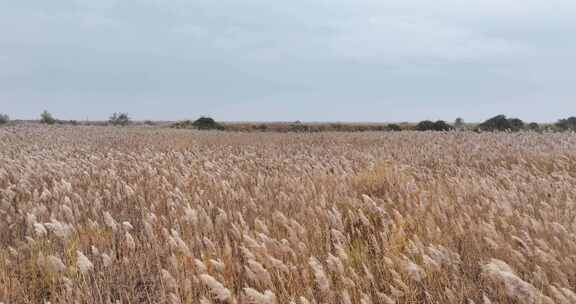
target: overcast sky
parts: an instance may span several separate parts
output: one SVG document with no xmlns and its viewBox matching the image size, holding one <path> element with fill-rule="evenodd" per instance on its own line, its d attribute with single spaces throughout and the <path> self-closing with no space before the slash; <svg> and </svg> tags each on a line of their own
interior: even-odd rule
<svg viewBox="0 0 576 304">
<path fill-rule="evenodd" d="M 209 115 L 221 120 L 246 121 L 278 120 L 327 121 L 414 121 L 424 119 L 453 119 L 460 116 L 469 121 L 479 121 L 500 113 L 532 121 L 553 121 L 576 113 L 576 0 L 290 0 L 18 0 L 0 2 L 0 110 L 15 118 L 35 118 L 45 108 L 61 119 L 105 119 L 114 111 L 129 112 L 134 119 L 163 119 L 174 120 Z"/>
</svg>

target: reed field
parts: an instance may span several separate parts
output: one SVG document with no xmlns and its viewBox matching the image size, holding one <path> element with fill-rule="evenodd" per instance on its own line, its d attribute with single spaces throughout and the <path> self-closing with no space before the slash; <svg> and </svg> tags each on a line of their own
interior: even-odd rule
<svg viewBox="0 0 576 304">
<path fill-rule="evenodd" d="M 44 126 L 30 124 L 0 128 L 0 303 L 230 303 L 281 304 L 459 303 L 576 304 L 576 134 L 570 133 L 377 132 L 275 133 L 245 133 L 183 130 L 151 127 Z"/>
</svg>

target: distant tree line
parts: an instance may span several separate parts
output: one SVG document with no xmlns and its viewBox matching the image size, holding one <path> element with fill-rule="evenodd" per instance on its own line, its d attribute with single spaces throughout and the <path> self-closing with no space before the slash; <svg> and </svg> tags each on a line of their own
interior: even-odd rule
<svg viewBox="0 0 576 304">
<path fill-rule="evenodd" d="M 518 118 L 509 118 L 504 115 L 497 115 L 479 124 L 474 130 L 479 131 L 487 131 L 491 132 L 502 131 L 510 132 L 527 131 L 576 131 L 576 117 L 571 117 L 567 119 L 562 119 L 553 124 L 542 126 L 536 122 L 526 123 Z"/>
<path fill-rule="evenodd" d="M 576 131 L 576 117 L 571 117 L 564 119 L 559 119 L 556 123 L 542 126 L 535 122 L 526 123 L 518 118 L 509 118 L 504 115 L 498 115 L 488 119 L 481 123 L 476 125 L 467 125 L 462 118 L 457 118 L 452 126 L 451 125 L 441 120 L 434 122 L 426 120 L 417 124 L 414 129 L 420 131 L 448 131 L 456 129 L 457 130 L 470 130 L 480 132 L 508 132 L 531 131 L 556 131 L 560 132 L 565 131 Z"/>
<path fill-rule="evenodd" d="M 76 120 L 63 120 L 55 118 L 51 113 L 45 110 L 40 115 L 39 123 L 50 125 L 59 124 L 76 125 L 81 124 Z M 132 123 L 131 119 L 127 113 L 113 113 L 110 117 L 106 123 L 98 123 L 98 125 L 106 124 L 110 125 L 121 126 L 126 126 Z"/>
<path fill-rule="evenodd" d="M 509 118 L 504 115 L 497 115 L 479 124 L 466 124 L 462 118 L 458 118 L 451 124 L 442 120 L 433 121 L 429 120 L 425 120 L 415 124 L 404 123 L 398 124 L 326 123 L 304 123 L 300 121 L 296 121 L 292 123 L 259 123 L 255 124 L 247 123 L 237 123 L 223 124 L 217 123 L 214 119 L 207 117 L 202 117 L 195 121 L 187 120 L 181 121 L 172 125 L 173 128 L 190 128 L 205 130 L 254 131 L 267 132 L 318 132 L 333 131 L 337 132 L 341 131 L 352 132 L 375 131 L 402 131 L 406 130 L 421 131 L 434 131 L 443 132 L 455 130 L 464 130 L 480 132 L 507 132 L 530 131 L 576 131 L 576 117 L 571 117 L 566 119 L 562 119 L 553 124 L 542 126 L 535 122 L 527 123 L 518 118 Z"/>
<path fill-rule="evenodd" d="M 557 129 L 561 131 L 565 131 L 569 130 L 572 131 L 576 131 L 576 117 L 570 117 L 568 118 L 559 120 L 555 125 Z"/>
<path fill-rule="evenodd" d="M 559 120 L 555 123 L 542 125 L 534 122 L 526 123 L 518 118 L 510 118 L 504 115 L 497 115 L 478 124 L 467 124 L 462 118 L 458 118 L 451 124 L 442 120 L 433 121 L 425 120 L 415 124 L 408 123 L 394 124 L 364 123 L 305 123 L 298 121 L 291 123 L 220 123 L 210 117 L 202 116 L 194 121 L 186 120 L 174 123 L 169 127 L 184 129 L 213 130 L 244 131 L 275 132 L 325 132 L 329 131 L 340 132 L 389 131 L 403 131 L 407 130 L 424 131 L 434 131 L 443 132 L 455 130 L 464 130 L 480 132 L 503 132 L 536 131 L 576 132 L 576 117 L 573 116 Z M 93 122 L 89 124 L 102 125 L 127 126 L 133 123 L 128 113 L 117 112 L 112 114 L 106 122 Z M 81 123 L 74 120 L 61 120 L 56 118 L 49 112 L 45 110 L 40 115 L 39 122 L 46 125 L 61 124 L 77 125 Z M 0 126 L 10 123 L 10 117 L 6 114 L 0 113 Z M 147 120 L 139 125 L 156 125 L 153 121 Z"/>
<path fill-rule="evenodd" d="M 50 125 L 60 124 L 75 125 L 79 125 L 78 121 L 74 120 L 63 120 L 55 118 L 51 113 L 45 110 L 40 114 L 40 123 Z"/>
</svg>

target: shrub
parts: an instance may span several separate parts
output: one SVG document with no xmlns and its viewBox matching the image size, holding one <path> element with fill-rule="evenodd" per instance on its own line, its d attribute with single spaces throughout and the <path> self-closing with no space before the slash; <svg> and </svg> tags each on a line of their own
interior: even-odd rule
<svg viewBox="0 0 576 304">
<path fill-rule="evenodd" d="M 453 129 L 454 128 L 445 122 L 446 121 L 439 120 L 435 122 L 429 121 L 428 119 L 417 124 L 416 129 L 416 130 L 421 131 L 448 131 Z"/>
<path fill-rule="evenodd" d="M 42 123 L 52 125 L 50 124 L 54 124 L 58 121 L 52 116 L 52 114 L 45 110 L 41 113 L 40 118 L 40 122 Z"/>
<path fill-rule="evenodd" d="M 191 125 L 197 129 L 202 130 L 223 130 L 224 128 L 221 124 L 217 123 L 213 118 L 207 117 L 200 117 L 200 118 L 193 122 Z"/>
<path fill-rule="evenodd" d="M 485 131 L 512 131 L 514 132 L 522 130 L 524 127 L 524 122 L 517 118 L 508 118 L 504 115 L 498 115 L 491 118 L 482 123 L 478 127 L 479 129 Z"/>
<path fill-rule="evenodd" d="M 439 120 L 434 123 L 434 130 L 437 131 L 449 131 L 453 129 L 453 127 L 444 121 L 443 120 Z"/>
<path fill-rule="evenodd" d="M 510 129 L 510 124 L 508 120 L 505 115 L 500 115 L 493 117 L 485 121 L 478 126 L 479 128 L 480 129 L 488 131 L 504 131 Z"/>
<path fill-rule="evenodd" d="M 116 126 L 125 126 L 131 123 L 131 120 L 128 114 L 126 113 L 114 113 L 109 119 L 109 123 Z"/>
<path fill-rule="evenodd" d="M 387 130 L 390 131 L 402 131 L 402 128 L 397 124 L 388 124 L 386 127 Z"/>
<path fill-rule="evenodd" d="M 560 131 L 576 131 L 576 117 L 573 116 L 568 118 L 559 120 L 555 125 L 556 129 Z"/>
<path fill-rule="evenodd" d="M 294 123 L 290 124 L 289 129 L 289 131 L 294 132 L 307 132 L 311 131 L 309 126 L 305 124 L 304 124 L 300 121 L 295 121 Z"/>
<path fill-rule="evenodd" d="M 519 131 L 523 129 L 524 129 L 525 125 L 523 121 L 517 118 L 513 118 L 508 120 L 510 124 L 510 130 L 513 131 Z"/>
<path fill-rule="evenodd" d="M 10 120 L 9 116 L 6 114 L 4 114 L 0 113 L 0 125 L 5 124 L 7 124 Z"/>
<path fill-rule="evenodd" d="M 459 117 L 458 119 L 457 117 L 454 123 L 454 127 L 457 129 L 463 129 L 465 127 L 465 123 L 463 119 Z"/>
<path fill-rule="evenodd" d="M 193 122 L 190 120 L 185 120 L 174 123 L 170 126 L 171 128 L 182 129 L 188 129 L 193 128 Z"/>
<path fill-rule="evenodd" d="M 527 124 L 527 129 L 529 130 L 536 131 L 540 131 L 540 125 L 538 123 L 534 122 Z"/>
<path fill-rule="evenodd" d="M 434 128 L 434 122 L 433 122 L 429 120 L 419 122 L 416 126 L 416 130 L 420 131 L 424 131 L 433 130 Z"/>
</svg>

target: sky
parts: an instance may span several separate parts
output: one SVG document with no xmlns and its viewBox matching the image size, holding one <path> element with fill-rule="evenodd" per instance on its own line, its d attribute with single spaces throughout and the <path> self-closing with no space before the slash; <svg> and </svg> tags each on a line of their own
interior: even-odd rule
<svg viewBox="0 0 576 304">
<path fill-rule="evenodd" d="M 106 119 L 112 112 L 128 112 L 133 119 L 176 120 L 208 115 L 222 121 L 414 121 L 429 119 L 480 121 L 498 114 L 521 118 L 527 121 L 548 122 L 576 114 L 576 38 L 576 0 L 290 0 L 19 0 L 0 2 L 0 110 L 14 118 L 36 118 L 42 110 L 49 110 L 57 119 Z"/>
</svg>

